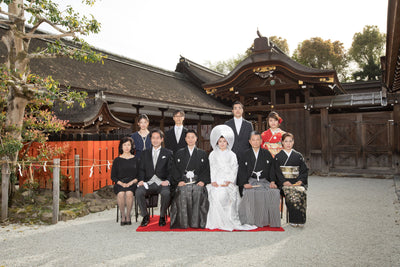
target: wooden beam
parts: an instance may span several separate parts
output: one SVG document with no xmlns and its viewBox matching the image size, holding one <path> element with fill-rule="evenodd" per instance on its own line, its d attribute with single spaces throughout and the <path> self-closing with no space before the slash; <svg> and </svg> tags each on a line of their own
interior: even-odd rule
<svg viewBox="0 0 400 267">
<path fill-rule="evenodd" d="M 292 104 L 280 104 L 274 105 L 274 108 L 272 109 L 276 110 L 293 109 L 304 108 L 304 104 L 302 103 L 297 103 L 299 104 L 294 103 Z M 252 106 L 246 106 L 245 108 L 246 112 L 262 112 L 266 110 L 271 110 L 271 105 L 256 105 Z"/>
<path fill-rule="evenodd" d="M 267 92 L 273 89 L 277 91 L 284 90 L 293 90 L 300 89 L 299 85 L 295 83 L 291 83 L 293 84 L 282 84 L 271 86 L 250 87 L 246 88 L 239 88 L 238 90 L 240 94 L 245 93 L 252 93 Z"/>
</svg>

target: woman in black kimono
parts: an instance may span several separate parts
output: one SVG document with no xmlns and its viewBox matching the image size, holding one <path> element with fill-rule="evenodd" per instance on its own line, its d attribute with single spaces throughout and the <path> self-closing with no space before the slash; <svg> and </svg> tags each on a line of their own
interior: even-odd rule
<svg viewBox="0 0 400 267">
<path fill-rule="evenodd" d="M 301 154 L 293 149 L 294 141 L 294 136 L 290 133 L 285 133 L 282 137 L 283 150 L 276 155 L 274 160 L 276 177 L 285 195 L 286 205 L 289 212 L 289 222 L 292 227 L 303 227 L 306 221 L 306 194 L 308 174 L 308 169 Z"/>
<path fill-rule="evenodd" d="M 137 157 L 134 156 L 134 140 L 130 137 L 125 137 L 121 139 L 119 146 L 119 156 L 114 159 L 111 174 L 111 180 L 115 183 L 114 187 L 114 191 L 117 195 L 117 200 L 121 213 L 121 226 L 131 224 L 131 212 L 133 204 L 133 192 L 135 191 L 138 180 L 137 178 L 138 174 L 138 162 Z M 126 212 L 124 211 L 126 206 Z"/>
</svg>

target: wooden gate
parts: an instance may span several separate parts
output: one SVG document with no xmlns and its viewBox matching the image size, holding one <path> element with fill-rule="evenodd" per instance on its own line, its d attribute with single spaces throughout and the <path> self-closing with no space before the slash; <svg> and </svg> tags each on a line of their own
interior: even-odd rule
<svg viewBox="0 0 400 267">
<path fill-rule="evenodd" d="M 393 144 L 394 132 L 392 116 L 390 112 L 380 112 L 378 113 L 365 113 L 331 114 L 329 116 L 328 144 L 329 158 L 329 167 L 330 171 L 336 171 L 341 172 L 345 171 L 365 169 L 373 171 L 374 173 L 394 171 Z"/>
</svg>

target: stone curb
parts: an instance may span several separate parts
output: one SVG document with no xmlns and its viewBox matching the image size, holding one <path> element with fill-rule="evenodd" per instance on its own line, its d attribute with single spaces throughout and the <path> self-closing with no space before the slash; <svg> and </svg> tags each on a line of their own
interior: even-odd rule
<svg viewBox="0 0 400 267">
<path fill-rule="evenodd" d="M 395 192 L 397 195 L 399 202 L 400 200 L 400 175 L 394 175 Z"/>
</svg>

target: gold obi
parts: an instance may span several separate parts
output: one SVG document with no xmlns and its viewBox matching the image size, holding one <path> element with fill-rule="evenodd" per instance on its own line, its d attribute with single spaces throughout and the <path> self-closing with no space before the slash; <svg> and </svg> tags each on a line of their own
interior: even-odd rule
<svg viewBox="0 0 400 267">
<path fill-rule="evenodd" d="M 299 175 L 299 166 L 280 166 L 280 168 L 284 177 L 287 179 L 296 179 Z"/>
</svg>

